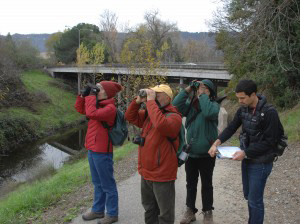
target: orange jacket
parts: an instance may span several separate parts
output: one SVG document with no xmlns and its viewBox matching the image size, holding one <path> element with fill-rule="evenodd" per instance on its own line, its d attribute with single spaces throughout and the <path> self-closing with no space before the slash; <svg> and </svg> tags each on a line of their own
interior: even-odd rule
<svg viewBox="0 0 300 224">
<path fill-rule="evenodd" d="M 141 137 L 145 137 L 145 141 L 144 146 L 139 146 L 138 166 L 138 170 L 140 174 L 144 179 L 159 182 L 165 182 L 175 180 L 177 176 L 177 170 L 178 166 L 176 153 L 178 148 L 179 142 L 178 136 L 182 123 L 182 119 L 180 114 L 175 107 L 171 105 L 171 104 L 164 108 L 164 112 L 161 111 L 154 100 L 147 101 L 146 105 L 148 113 L 147 117 L 144 110 L 140 110 L 140 104 L 137 104 L 135 100 L 133 100 L 125 113 L 125 117 L 129 122 L 142 129 Z M 177 138 L 172 144 L 167 138 Z"/>
<path fill-rule="evenodd" d="M 86 149 L 91 150 L 95 152 L 105 153 L 113 151 L 113 147 L 111 141 L 108 149 L 108 130 L 102 126 L 102 122 L 106 122 L 109 126 L 113 126 L 115 120 L 116 112 L 115 102 L 114 99 L 109 99 L 100 101 L 98 110 L 96 107 L 96 97 L 92 95 L 86 97 L 82 97 L 78 96 L 75 105 L 75 109 L 80 113 L 84 115 L 89 119 L 87 132 L 85 140 L 85 145 Z"/>
</svg>

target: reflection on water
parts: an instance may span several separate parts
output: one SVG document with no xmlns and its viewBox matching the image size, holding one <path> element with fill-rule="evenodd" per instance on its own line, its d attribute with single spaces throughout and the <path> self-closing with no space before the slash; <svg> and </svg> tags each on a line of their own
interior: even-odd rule
<svg viewBox="0 0 300 224">
<path fill-rule="evenodd" d="M 38 143 L 22 146 L 6 155 L 0 157 L 0 192 L 1 190 L 1 186 L 5 181 L 24 182 L 37 176 L 46 167 L 52 167 L 56 169 L 60 168 L 63 164 L 70 156 L 80 151 L 83 147 L 84 139 L 87 127 L 83 126 L 78 129 L 73 129 L 50 138 L 43 140 Z"/>
<path fill-rule="evenodd" d="M 32 178 L 39 173 L 39 170 L 41 170 L 45 167 L 50 166 L 56 169 L 60 168 L 70 155 L 64 152 L 63 152 L 52 146 L 47 143 L 43 145 L 39 146 L 39 148 L 41 152 L 34 160 L 34 162 L 28 165 L 25 170 L 23 169 L 18 172 L 10 177 L 10 179 L 19 182 L 24 182 Z"/>
</svg>

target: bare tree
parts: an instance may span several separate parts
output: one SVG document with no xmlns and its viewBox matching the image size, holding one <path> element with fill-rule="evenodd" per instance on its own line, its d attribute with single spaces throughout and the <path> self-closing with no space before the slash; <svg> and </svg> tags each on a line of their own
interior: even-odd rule
<svg viewBox="0 0 300 224">
<path fill-rule="evenodd" d="M 190 62 L 222 62 L 223 60 L 222 53 L 221 55 L 219 51 L 218 53 L 214 47 L 209 45 L 205 40 L 200 40 L 198 41 L 194 40 L 190 40 L 185 44 L 184 49 L 184 60 Z"/>
<path fill-rule="evenodd" d="M 116 42 L 118 33 L 117 30 L 117 24 L 118 18 L 115 13 L 108 10 L 105 10 L 103 14 L 100 15 L 100 31 L 102 31 L 104 40 L 109 52 L 110 57 L 109 61 L 112 62 L 116 62 L 118 59 Z"/>
<path fill-rule="evenodd" d="M 159 50 L 168 39 L 169 38 L 173 39 L 172 38 L 177 35 L 178 30 L 177 25 L 176 23 L 172 23 L 163 21 L 159 19 L 159 15 L 158 11 L 153 11 L 145 13 L 144 18 L 146 21 L 146 27 L 153 46 L 154 50 Z"/>
</svg>

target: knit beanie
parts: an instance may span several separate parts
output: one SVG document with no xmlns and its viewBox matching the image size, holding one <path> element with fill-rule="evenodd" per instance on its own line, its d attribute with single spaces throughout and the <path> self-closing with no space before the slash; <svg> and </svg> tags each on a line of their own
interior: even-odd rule
<svg viewBox="0 0 300 224">
<path fill-rule="evenodd" d="M 101 81 L 100 83 L 105 91 L 108 99 L 113 98 L 118 92 L 122 90 L 122 86 L 119 84 L 115 82 L 111 81 Z"/>
</svg>

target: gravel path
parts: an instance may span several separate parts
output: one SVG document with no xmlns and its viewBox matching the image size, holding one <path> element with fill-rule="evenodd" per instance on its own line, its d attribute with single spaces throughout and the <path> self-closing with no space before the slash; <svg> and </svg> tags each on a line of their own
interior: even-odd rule
<svg viewBox="0 0 300 224">
<path fill-rule="evenodd" d="M 300 142 L 290 145 L 290 150 L 286 151 L 284 155 L 275 162 L 273 170 L 267 182 L 265 193 L 265 208 L 266 212 L 265 219 L 265 223 L 270 224 L 300 224 L 300 218 L 300 155 L 299 150 L 300 146 Z M 247 203 L 243 198 L 241 178 L 241 171 L 240 162 L 228 160 L 217 160 L 214 176 L 214 204 L 215 208 L 214 215 L 214 219 L 210 224 L 215 224 L 219 223 L 226 224 L 247 223 L 248 214 Z M 93 189 L 90 183 L 80 189 L 74 194 L 69 195 L 64 199 L 45 211 L 41 220 L 32 223 L 66 223 L 76 215 L 81 216 L 90 206 L 92 202 Z M 137 159 L 137 152 L 134 151 L 124 159 L 115 163 L 115 177 L 118 183 L 123 187 L 122 183 L 126 183 L 132 179 L 135 184 L 130 186 L 136 189 L 132 191 L 132 195 L 125 196 L 140 202 L 139 187 L 139 177 L 136 173 Z M 185 193 L 185 177 L 184 168 L 180 168 L 176 184 L 176 224 L 179 220 L 184 209 Z M 143 214 L 140 203 L 135 203 L 131 205 L 128 200 L 128 206 L 133 212 L 135 223 L 142 224 Z M 197 221 L 192 224 L 204 223 L 201 215 L 197 213 Z M 197 204 L 198 208 L 201 208 L 201 199 L 198 193 Z M 121 217 L 118 223 L 133 224 L 125 222 L 125 217 Z M 127 208 L 120 207 L 120 210 L 126 210 Z M 124 182 L 129 177 L 131 178 Z"/>
</svg>

